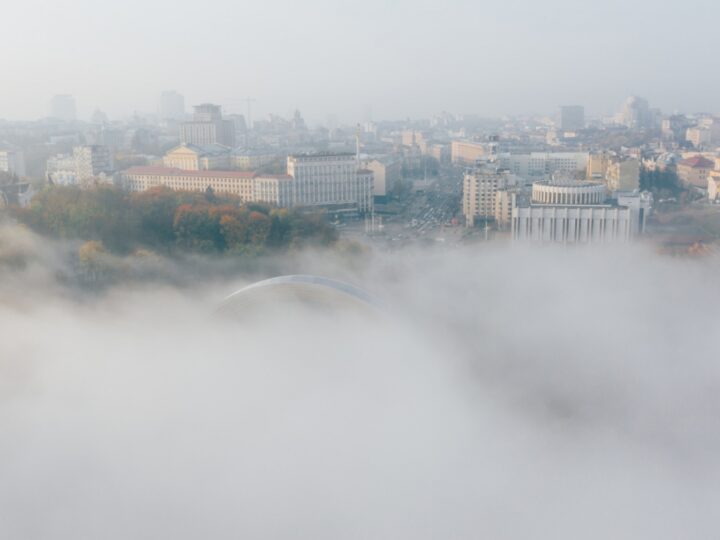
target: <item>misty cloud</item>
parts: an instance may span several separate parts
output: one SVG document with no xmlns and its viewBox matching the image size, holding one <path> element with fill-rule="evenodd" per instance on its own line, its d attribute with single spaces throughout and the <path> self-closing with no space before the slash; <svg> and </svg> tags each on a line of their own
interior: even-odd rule
<svg viewBox="0 0 720 540">
<path fill-rule="evenodd" d="M 79 303 L 51 279 L 53 259 L 39 259 L 36 276 L 6 265 L 1 271 L 0 416 L 0 537 L 30 539 L 163 538 L 708 538 L 719 529 L 720 458 L 718 324 L 717 260 L 685 261 L 662 258 L 644 247 L 602 250 L 531 250 L 495 247 L 368 255 L 363 265 L 317 254 L 297 255 L 283 271 L 319 273 L 358 284 L 388 304 L 374 322 L 350 313 L 284 312 L 274 318 L 240 322 L 209 317 L 222 298 L 252 280 L 242 276 L 175 288 L 151 282 L 121 285 Z M 13 288 L 22 275 L 33 302 L 11 301 L 24 293 Z"/>
</svg>

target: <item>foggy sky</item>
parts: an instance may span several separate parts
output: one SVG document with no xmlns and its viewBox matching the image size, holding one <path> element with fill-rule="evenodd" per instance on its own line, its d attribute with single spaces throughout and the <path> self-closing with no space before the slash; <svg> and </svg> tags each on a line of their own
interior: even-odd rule
<svg viewBox="0 0 720 540">
<path fill-rule="evenodd" d="M 2 80 L 0 87 L 0 119 L 31 119 L 46 116 L 51 95 L 69 92 L 77 97 L 79 117 L 86 118 L 98 107 L 114 118 L 138 111 L 154 112 L 160 91 L 174 89 L 185 95 L 187 106 L 206 101 L 222 103 L 229 112 L 245 112 L 244 97 L 257 98 L 255 119 L 268 112 L 287 114 L 297 107 L 312 121 L 324 121 L 329 113 L 346 122 L 362 120 L 369 106 L 375 119 L 425 117 L 442 110 L 491 116 L 512 113 L 553 113 L 560 104 L 584 104 L 591 115 L 616 111 L 626 96 L 637 93 L 665 111 L 718 111 L 717 90 L 720 80 L 713 43 L 720 6 L 715 0 L 688 0 L 680 5 L 652 0 L 550 1 L 508 0 L 501 2 L 454 0 L 443 2 L 424 0 L 327 0 L 209 1 L 132 0 L 98 3 L 90 0 L 12 0 L 3 3 L 4 28 L 0 36 Z"/>
</svg>

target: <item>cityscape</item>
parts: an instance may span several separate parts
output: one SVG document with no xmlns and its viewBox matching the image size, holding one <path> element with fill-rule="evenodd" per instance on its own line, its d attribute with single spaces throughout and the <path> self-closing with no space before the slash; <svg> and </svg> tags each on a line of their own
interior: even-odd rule
<svg viewBox="0 0 720 540">
<path fill-rule="evenodd" d="M 676 5 L 649 0 L 479 2 L 468 0 L 363 0 L 174 1 L 9 0 L 3 6 L 0 158 L 0 540 L 289 539 L 705 540 L 720 537 L 720 287 L 720 79 L 714 47 L 699 39 L 714 35 L 720 3 L 702 0 Z"/>
<path fill-rule="evenodd" d="M 0 122 L 0 164 L 2 203 L 30 207 L 35 194 L 48 186 L 72 186 L 82 189 L 106 186 L 132 193 L 164 188 L 231 196 L 244 203 L 260 203 L 279 208 L 315 209 L 345 237 L 393 250 L 419 241 L 465 243 L 485 240 L 572 244 L 599 244 L 646 241 L 675 254 L 714 254 L 720 235 L 720 117 L 709 113 L 664 114 L 642 97 L 630 96 L 614 115 L 586 118 L 584 106 L 562 106 L 545 116 L 488 118 L 443 112 L 426 119 L 397 121 L 367 120 L 346 124 L 309 126 L 298 109 L 289 119 L 273 114 L 250 123 L 250 100 L 247 114 L 224 114 L 222 104 L 202 103 L 187 111 L 184 97 L 176 91 L 164 91 L 158 98 L 157 113 L 112 121 L 99 109 L 88 120 L 77 119 L 75 99 L 69 95 L 52 96 L 47 117 L 36 121 Z"/>
</svg>

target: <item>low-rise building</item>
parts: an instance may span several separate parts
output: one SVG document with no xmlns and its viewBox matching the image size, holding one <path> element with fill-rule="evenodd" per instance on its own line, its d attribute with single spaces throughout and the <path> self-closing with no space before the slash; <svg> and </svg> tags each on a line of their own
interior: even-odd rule
<svg viewBox="0 0 720 540">
<path fill-rule="evenodd" d="M 532 198 L 530 205 L 515 206 L 512 211 L 512 238 L 518 240 L 569 243 L 595 243 L 624 242 L 643 232 L 646 220 L 652 204 L 652 199 L 649 194 L 631 193 L 619 194 L 615 201 L 607 201 L 606 185 L 598 182 L 580 182 L 557 184 L 550 182 L 533 183 Z"/>
<path fill-rule="evenodd" d="M 255 202 L 255 173 L 249 172 L 204 170 L 196 171 L 173 168 L 150 166 L 131 167 L 122 173 L 122 183 L 129 191 L 136 192 L 142 191 L 159 186 L 164 186 L 174 190 L 185 191 L 205 191 L 209 186 L 215 193 L 233 195 L 246 202 Z"/>
<path fill-rule="evenodd" d="M 710 173 L 714 168 L 715 162 L 700 155 L 696 155 L 682 160 L 677 163 L 677 171 L 678 177 L 685 186 L 693 186 L 705 189 L 707 188 L 707 180 Z"/>
</svg>

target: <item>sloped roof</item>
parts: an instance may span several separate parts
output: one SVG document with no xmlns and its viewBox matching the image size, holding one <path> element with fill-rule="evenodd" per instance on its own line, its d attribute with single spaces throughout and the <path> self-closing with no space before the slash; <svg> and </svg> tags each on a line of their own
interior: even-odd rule
<svg viewBox="0 0 720 540">
<path fill-rule="evenodd" d="M 682 160 L 677 164 L 694 168 L 714 168 L 714 162 L 700 155 L 695 156 Z"/>
</svg>

